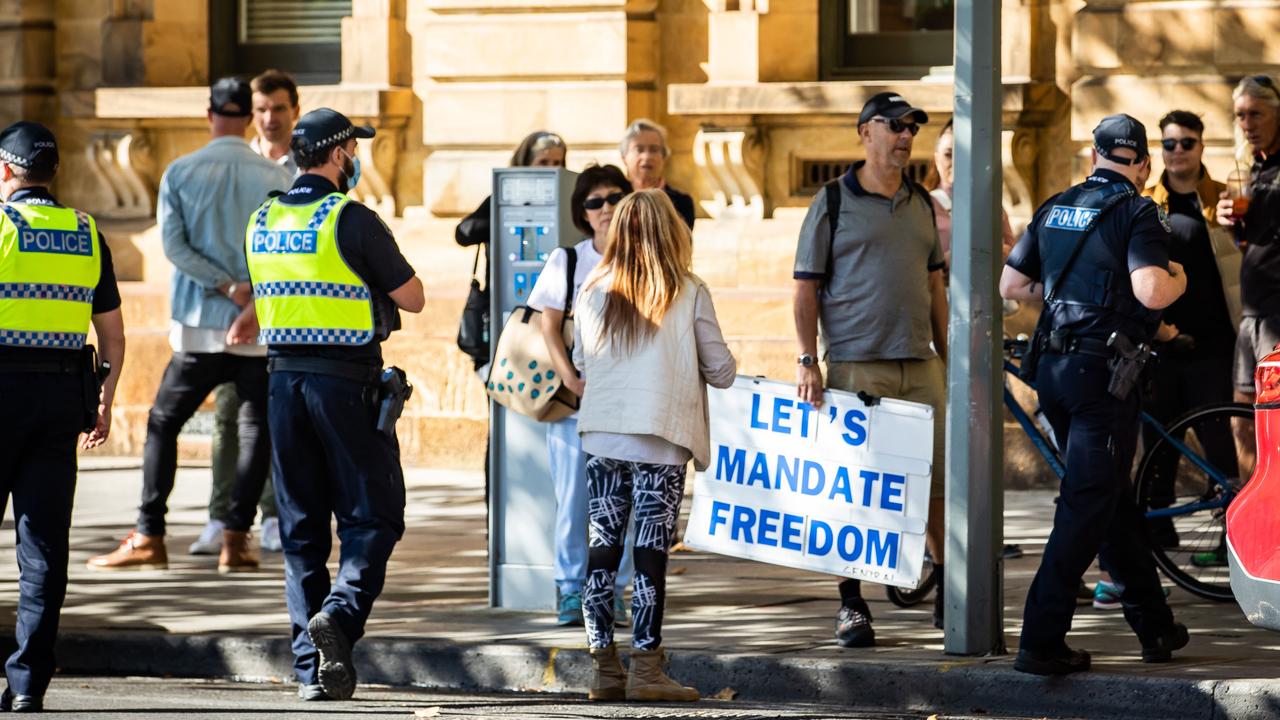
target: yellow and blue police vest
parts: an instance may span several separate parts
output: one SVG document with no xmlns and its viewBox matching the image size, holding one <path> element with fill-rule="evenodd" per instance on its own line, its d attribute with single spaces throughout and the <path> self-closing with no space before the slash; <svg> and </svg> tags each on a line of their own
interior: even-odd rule
<svg viewBox="0 0 1280 720">
<path fill-rule="evenodd" d="M 101 262 L 96 223 L 92 217 L 82 211 L 51 205 L 15 203 L 0 206 L 0 345 L 37 348 L 80 349 L 85 345 L 92 314 L 93 295 L 101 274 Z"/>
<path fill-rule="evenodd" d="M 341 209 L 349 201 L 346 195 L 332 193 L 313 204 L 295 206 L 268 200 L 254 213 L 246 233 L 246 251 L 260 329 L 259 342 L 270 345 L 365 345 L 374 338 L 374 308 L 369 287 L 348 265 L 342 256 L 336 239 L 336 228 Z"/>
</svg>

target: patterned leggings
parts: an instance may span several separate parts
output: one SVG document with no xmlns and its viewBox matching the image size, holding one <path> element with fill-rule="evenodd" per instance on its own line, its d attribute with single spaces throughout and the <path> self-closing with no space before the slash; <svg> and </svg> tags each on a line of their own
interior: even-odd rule
<svg viewBox="0 0 1280 720">
<path fill-rule="evenodd" d="M 633 595 L 633 647 L 649 651 L 660 646 L 665 594 L 665 582 L 668 552 L 682 501 L 686 466 L 643 463 L 588 456 L 587 471 L 590 532 L 587 578 L 583 594 L 585 624 L 590 648 L 605 648 L 614 642 L 614 580 L 620 564 L 628 522 L 633 510 L 637 527 L 633 553 L 635 568 Z"/>
</svg>

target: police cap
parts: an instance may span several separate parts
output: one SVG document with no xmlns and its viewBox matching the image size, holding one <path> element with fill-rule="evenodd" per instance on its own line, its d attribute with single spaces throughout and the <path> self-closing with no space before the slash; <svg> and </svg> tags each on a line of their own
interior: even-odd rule
<svg viewBox="0 0 1280 720">
<path fill-rule="evenodd" d="M 1124 165 L 1134 164 L 1149 155 L 1146 127 L 1138 120 L 1126 114 L 1116 114 L 1103 118 L 1093 132 L 1095 150 L 1103 157 L 1110 161 Z M 1136 153 L 1136 159 L 1131 159 L 1112 154 L 1116 149 L 1129 149 Z"/>
<path fill-rule="evenodd" d="M 330 146 L 342 143 L 351 138 L 367 139 L 375 136 L 375 130 L 370 125 L 356 126 L 344 115 L 330 108 L 320 108 L 304 114 L 292 130 L 291 149 L 295 151 L 310 152 Z"/>
<path fill-rule="evenodd" d="M 246 117 L 252 114 L 252 92 L 249 84 L 239 79 L 232 77 L 226 77 L 215 82 L 210 89 L 210 111 L 219 115 L 234 117 Z"/>
<path fill-rule="evenodd" d="M 58 168 L 59 157 L 56 140 L 52 132 L 42 124 L 24 121 L 19 121 L 0 131 L 0 162 L 17 165 L 29 169 L 54 171 Z"/>
<path fill-rule="evenodd" d="M 859 115 L 858 126 L 868 123 L 875 117 L 883 117 L 890 120 L 899 119 L 909 115 L 914 115 L 918 123 L 928 123 L 928 114 L 923 110 L 913 106 L 900 95 L 893 92 L 882 92 L 871 97 L 864 105 Z"/>
</svg>

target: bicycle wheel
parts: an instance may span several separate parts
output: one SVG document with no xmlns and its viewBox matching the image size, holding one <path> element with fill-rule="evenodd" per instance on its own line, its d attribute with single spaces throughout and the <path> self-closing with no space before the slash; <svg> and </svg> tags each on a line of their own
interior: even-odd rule
<svg viewBox="0 0 1280 720">
<path fill-rule="evenodd" d="M 1218 476 L 1225 479 L 1225 486 L 1162 434 L 1143 454 L 1135 485 L 1137 505 L 1147 515 L 1145 525 L 1156 564 L 1167 577 L 1183 589 L 1204 598 L 1219 601 L 1233 601 L 1225 550 L 1225 518 L 1227 506 L 1252 475 L 1256 461 L 1256 443 L 1253 427 L 1254 408 L 1244 403 L 1219 403 L 1192 410 L 1170 423 L 1165 432 L 1209 465 Z"/>
<path fill-rule="evenodd" d="M 915 590 L 886 585 L 886 594 L 890 602 L 901 608 L 909 608 L 917 605 L 927 598 L 938 582 L 937 569 L 930 557 L 926 552 L 921 577 L 923 578 Z"/>
</svg>

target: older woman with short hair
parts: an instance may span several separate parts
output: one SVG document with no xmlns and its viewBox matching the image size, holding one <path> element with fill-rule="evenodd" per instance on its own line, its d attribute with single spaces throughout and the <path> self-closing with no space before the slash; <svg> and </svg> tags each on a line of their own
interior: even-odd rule
<svg viewBox="0 0 1280 720">
<path fill-rule="evenodd" d="M 691 196 L 668 185 L 665 179 L 665 165 L 670 152 L 667 142 L 667 132 L 664 127 L 648 119 L 641 118 L 632 122 L 626 130 L 619 147 L 629 178 L 636 190 L 661 189 L 666 193 L 679 215 L 691 231 L 695 221 L 695 206 Z"/>
</svg>

